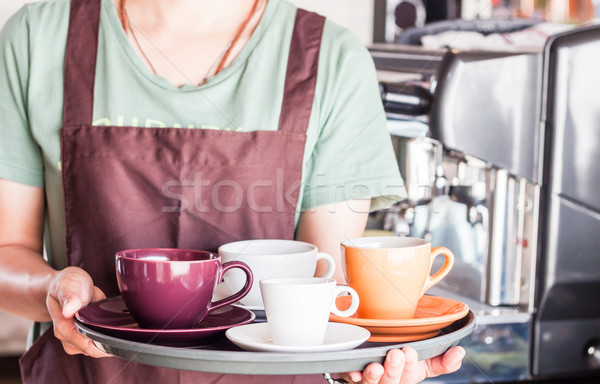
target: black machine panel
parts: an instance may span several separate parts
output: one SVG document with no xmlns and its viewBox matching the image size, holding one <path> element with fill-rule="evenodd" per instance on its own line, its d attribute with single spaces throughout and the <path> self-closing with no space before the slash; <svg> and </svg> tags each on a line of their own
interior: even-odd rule
<svg viewBox="0 0 600 384">
<path fill-rule="evenodd" d="M 545 54 L 545 102 L 542 115 L 547 133 L 544 189 L 545 203 L 542 208 L 544 224 L 537 294 L 537 310 L 534 326 L 533 375 L 539 376 L 580 373 L 600 373 L 600 306 L 597 299 L 600 294 L 600 173 L 597 154 L 600 149 L 600 99 L 595 95 L 600 87 L 600 27 L 594 26 L 554 37 L 548 42 Z"/>
</svg>

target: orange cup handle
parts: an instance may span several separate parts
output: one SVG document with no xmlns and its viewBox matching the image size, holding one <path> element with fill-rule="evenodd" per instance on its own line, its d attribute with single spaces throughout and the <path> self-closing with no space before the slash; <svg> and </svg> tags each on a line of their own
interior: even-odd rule
<svg viewBox="0 0 600 384">
<path fill-rule="evenodd" d="M 434 274 L 427 277 L 425 284 L 421 293 L 422 297 L 426 292 L 428 290 L 440 281 L 449 273 L 452 268 L 454 264 L 454 256 L 452 252 L 448 249 L 444 247 L 436 247 L 431 250 L 430 263 L 430 268 L 432 267 L 435 260 L 438 255 L 443 255 L 445 259 L 444 263 L 440 269 Z"/>
</svg>

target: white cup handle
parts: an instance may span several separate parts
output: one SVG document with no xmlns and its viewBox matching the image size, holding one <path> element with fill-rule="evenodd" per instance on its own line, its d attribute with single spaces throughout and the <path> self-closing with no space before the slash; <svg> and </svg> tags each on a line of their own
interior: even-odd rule
<svg viewBox="0 0 600 384">
<path fill-rule="evenodd" d="M 338 316 L 343 317 L 348 317 L 353 315 L 357 311 L 359 304 L 359 298 L 357 293 L 352 287 L 341 285 L 336 286 L 334 300 L 332 304 L 331 313 Z M 345 292 L 350 293 L 352 298 L 351 302 L 351 306 L 347 309 L 343 311 L 339 310 L 336 305 L 336 299 L 340 294 Z"/>
<path fill-rule="evenodd" d="M 326 253 L 322 252 L 317 252 L 316 257 L 317 261 L 322 259 L 326 261 L 328 266 L 327 265 L 327 270 L 324 275 L 319 277 L 328 278 L 326 279 L 332 278 L 333 275 L 335 271 L 335 261 L 332 256 Z"/>
</svg>

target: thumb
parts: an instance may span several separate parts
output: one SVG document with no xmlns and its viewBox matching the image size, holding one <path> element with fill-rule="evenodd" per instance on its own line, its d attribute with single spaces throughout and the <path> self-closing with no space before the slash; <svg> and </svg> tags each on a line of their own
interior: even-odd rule
<svg viewBox="0 0 600 384">
<path fill-rule="evenodd" d="M 94 286 L 91 277 L 86 273 L 81 270 L 74 268 L 67 268 L 61 272 L 55 289 L 57 301 L 61 307 L 62 313 L 65 318 L 72 318 L 76 312 L 92 300 L 94 293 Z"/>
<path fill-rule="evenodd" d="M 77 295 L 73 294 L 66 297 L 60 300 L 62 307 L 62 313 L 65 318 L 72 318 L 79 309 L 83 306 L 81 298 Z"/>
<path fill-rule="evenodd" d="M 73 292 L 69 294 L 63 294 L 59 300 L 61 304 L 62 308 L 62 313 L 65 318 L 70 318 L 74 317 L 75 313 L 83 307 L 91 302 L 94 302 L 106 299 L 105 294 L 98 287 L 94 286 L 93 289 L 92 299 L 82 300 L 78 294 Z M 84 295 L 85 297 L 90 296 L 88 295 Z"/>
</svg>

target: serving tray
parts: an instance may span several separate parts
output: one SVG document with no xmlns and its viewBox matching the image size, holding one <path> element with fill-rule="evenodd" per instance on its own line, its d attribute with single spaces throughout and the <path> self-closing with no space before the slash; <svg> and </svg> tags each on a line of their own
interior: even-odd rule
<svg viewBox="0 0 600 384">
<path fill-rule="evenodd" d="M 390 349 L 410 346 L 417 351 L 421 361 L 441 354 L 472 332 L 475 326 L 475 316 L 470 310 L 467 316 L 444 328 L 438 336 L 424 340 L 402 343 L 384 343 L 366 342 L 354 349 L 337 352 L 303 353 L 248 352 L 239 348 L 224 337 L 212 344 L 199 347 L 182 348 L 161 346 L 124 340 L 105 335 L 76 321 L 76 325 L 81 333 L 92 340 L 101 349 L 115 356 L 132 361 L 157 366 L 186 370 L 238 374 L 315 374 L 327 372 L 342 372 L 361 371 L 371 362 L 383 362 L 387 353 Z"/>
</svg>

